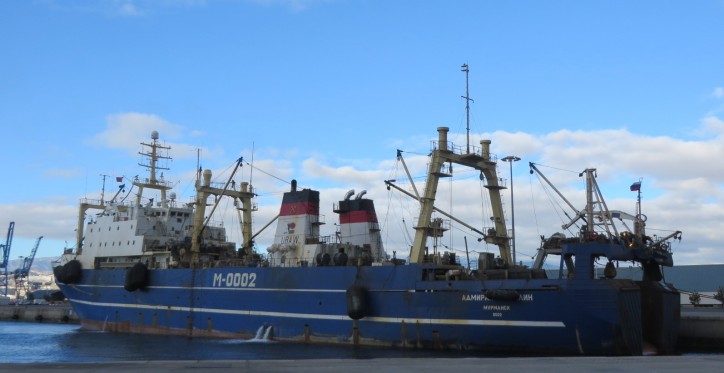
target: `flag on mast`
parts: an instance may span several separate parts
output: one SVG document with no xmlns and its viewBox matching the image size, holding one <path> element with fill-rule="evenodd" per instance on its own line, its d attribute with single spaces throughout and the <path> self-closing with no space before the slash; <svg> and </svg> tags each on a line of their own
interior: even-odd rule
<svg viewBox="0 0 724 373">
<path fill-rule="evenodd" d="M 634 182 L 630 187 L 630 191 L 640 191 L 641 185 L 641 181 L 636 181 L 638 182 Z"/>
</svg>

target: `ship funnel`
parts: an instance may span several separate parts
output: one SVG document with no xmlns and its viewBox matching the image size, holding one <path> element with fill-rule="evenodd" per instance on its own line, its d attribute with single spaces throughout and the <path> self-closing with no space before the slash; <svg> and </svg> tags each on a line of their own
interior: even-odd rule
<svg viewBox="0 0 724 373">
<path fill-rule="evenodd" d="M 353 189 L 349 190 L 345 195 L 344 200 L 346 201 L 350 199 L 351 197 L 355 192 L 355 190 Z"/>
<path fill-rule="evenodd" d="M 276 232 L 274 236 L 274 245 L 279 249 L 275 252 L 270 252 L 269 265 L 273 267 L 303 266 L 314 261 L 320 241 L 319 227 L 324 223 L 323 216 L 320 220 L 319 207 L 319 192 L 306 188 L 298 188 L 296 180 L 291 180 L 291 190 L 284 193 L 279 213 L 276 219 L 277 223 Z"/>
<path fill-rule="evenodd" d="M 363 190 L 354 198 L 358 200 L 362 198 L 367 192 L 366 190 Z"/>
<path fill-rule="evenodd" d="M 448 150 L 447 135 L 449 128 L 447 127 L 439 127 L 438 126 L 439 138 L 438 144 L 439 150 L 444 150 L 442 151 Z"/>
</svg>

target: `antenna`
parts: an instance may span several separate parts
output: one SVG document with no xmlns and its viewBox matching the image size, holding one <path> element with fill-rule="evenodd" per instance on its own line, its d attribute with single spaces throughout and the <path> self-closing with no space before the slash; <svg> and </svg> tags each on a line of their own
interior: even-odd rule
<svg viewBox="0 0 724 373">
<path fill-rule="evenodd" d="M 254 185 L 252 183 L 253 176 L 253 172 L 254 166 L 253 168 L 254 162 L 254 158 L 255 144 L 256 143 L 252 142 L 252 148 L 251 163 L 249 181 L 250 185 Z"/>
<path fill-rule="evenodd" d="M 469 86 L 468 81 L 469 69 L 467 64 L 463 64 L 460 71 L 465 72 L 466 80 L 466 96 L 460 96 L 466 100 L 466 133 L 467 137 L 466 139 L 467 153 L 470 153 L 470 132 L 469 119 L 470 107 L 469 105 L 470 101 L 474 101 L 469 96 Z"/>
<path fill-rule="evenodd" d="M 196 181 L 200 186 L 201 173 L 200 154 L 201 149 L 200 148 L 196 148 L 197 157 L 196 172 Z"/>
<path fill-rule="evenodd" d="M 103 174 L 101 174 L 103 182 L 102 183 L 101 203 L 102 204 L 104 204 L 104 197 L 105 185 L 106 177 L 110 176 L 109 175 Z"/>
</svg>

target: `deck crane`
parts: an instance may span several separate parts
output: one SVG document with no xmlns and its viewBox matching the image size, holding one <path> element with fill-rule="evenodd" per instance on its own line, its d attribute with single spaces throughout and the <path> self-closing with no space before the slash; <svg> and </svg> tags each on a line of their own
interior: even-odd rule
<svg viewBox="0 0 724 373">
<path fill-rule="evenodd" d="M 4 289 L 0 291 L 5 291 L 0 295 L 7 296 L 8 292 L 8 274 L 7 270 L 9 259 L 10 251 L 14 229 L 15 222 L 10 222 L 6 239 L 6 243 L 2 245 L 2 260 L 0 263 L 0 288 Z"/>
</svg>

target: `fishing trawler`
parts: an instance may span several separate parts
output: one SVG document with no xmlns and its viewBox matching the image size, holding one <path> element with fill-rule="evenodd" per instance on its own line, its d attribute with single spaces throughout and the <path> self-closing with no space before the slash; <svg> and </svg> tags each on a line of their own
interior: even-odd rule
<svg viewBox="0 0 724 373">
<path fill-rule="evenodd" d="M 183 204 L 177 201 L 169 183 L 158 176 L 158 160 L 167 158 L 169 148 L 160 143 L 155 131 L 151 143 L 142 143 L 150 177 L 133 179 L 136 197 L 130 203 L 114 198 L 107 201 L 81 200 L 75 247 L 64 251 L 60 265 L 54 269 L 56 280 L 85 328 L 113 332 L 164 334 L 197 337 L 252 338 L 260 334 L 277 341 L 403 347 L 472 349 L 521 354 L 640 355 L 648 345 L 665 354 L 675 352 L 679 317 L 679 292 L 661 279 L 660 267 L 674 264 L 666 242 L 677 235 L 656 239 L 646 236 L 642 214 L 632 214 L 635 230 L 614 230 L 615 213 L 607 210 L 595 182 L 594 172 L 586 170 L 588 203 L 575 217 L 586 222 L 572 238 L 557 233 L 543 241 L 533 268 L 514 264 L 505 220 L 495 156 L 490 151 L 490 140 L 482 140 L 479 146 L 459 146 L 448 140 L 448 127 L 439 127 L 437 141 L 433 141 L 426 181 L 421 194 L 410 177 L 412 188 L 404 188 L 389 179 L 386 186 L 409 196 L 420 205 L 409 260 L 388 257 L 383 245 L 373 201 L 351 191 L 332 207 L 340 222 L 334 236 L 320 236 L 319 192 L 292 184 L 282 199 L 273 243 L 262 254 L 255 249 L 251 221 L 255 206 L 255 190 L 246 182 L 235 183 L 232 176 L 223 183 L 213 183 L 211 171 L 197 172 L 195 202 Z M 439 180 L 453 175 L 453 164 L 479 172 L 492 205 L 491 227 L 479 229 L 440 209 L 435 203 Z M 463 264 L 454 253 L 429 250 L 428 242 L 443 236 L 453 221 L 470 229 L 480 240 L 499 247 L 499 254 L 481 253 L 475 270 Z M 221 198 L 232 198 L 239 211 L 243 241 L 239 244 L 227 241 L 225 227 L 210 222 Z M 614 262 L 638 263 L 643 271 L 640 280 L 616 279 Z M 541 268 L 544 259 L 557 258 L 560 271 L 551 277 Z M 607 262 L 605 276 L 596 275 L 596 260 Z M 398 151 L 398 159 L 407 171 L 402 152 Z"/>
</svg>

